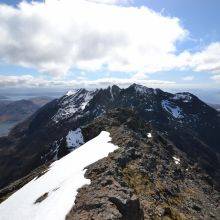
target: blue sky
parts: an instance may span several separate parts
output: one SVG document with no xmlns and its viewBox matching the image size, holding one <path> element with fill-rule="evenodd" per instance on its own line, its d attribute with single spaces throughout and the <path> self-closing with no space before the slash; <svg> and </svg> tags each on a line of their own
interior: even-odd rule
<svg viewBox="0 0 220 220">
<path fill-rule="evenodd" d="M 9 9 L 14 11 L 6 14 L 6 9 L 2 7 L 0 11 L 4 12 L 0 18 L 7 35 L 6 41 L 0 39 L 0 86 L 5 89 L 26 87 L 31 88 L 55 88 L 85 86 L 104 86 L 119 82 L 120 85 L 126 85 L 134 81 L 150 86 L 176 90 L 199 89 L 217 90 L 220 85 L 220 0 L 209 0 L 181 0 L 177 1 L 171 0 L 133 0 L 125 3 L 119 0 L 114 1 L 96 0 L 100 3 L 94 3 L 94 0 L 89 1 L 88 6 L 98 14 L 89 24 L 90 16 L 83 7 L 88 5 L 77 6 L 80 16 L 72 17 L 68 12 L 67 6 L 75 8 L 75 3 L 63 3 L 67 12 L 63 12 L 64 19 L 59 20 L 54 12 L 44 20 L 42 9 L 49 13 L 54 10 L 54 3 L 49 3 L 45 7 L 42 2 L 39 7 L 26 3 L 26 6 L 16 7 L 20 1 L 14 0 L 3 0 L 0 4 L 6 3 Z M 114 29 L 120 19 L 117 10 L 122 12 L 127 17 L 131 24 L 131 30 Z M 53 14 L 58 26 L 63 24 L 64 28 L 52 29 Z M 129 26 L 127 22 L 122 20 L 118 27 Z M 100 19 L 103 9 L 109 18 Z M 90 32 L 78 36 L 78 32 L 86 32 L 89 28 Z M 142 56 L 139 52 L 140 47 L 145 48 Z M 151 20 L 155 19 L 157 26 L 151 25 Z M 70 23 L 75 19 L 80 19 L 74 24 Z M 112 20 L 109 28 L 105 25 Z M 54 44 L 54 38 L 60 46 Z M 73 50 L 69 51 L 70 46 L 74 48 L 74 55 Z M 36 34 L 39 34 L 39 38 L 35 39 Z M 129 8 L 124 13 L 123 8 Z M 55 49 L 51 48 L 51 45 L 55 45 Z M 75 55 L 75 48 L 77 48 L 77 55 Z M 122 45 L 127 41 L 128 45 Z M 72 40 L 69 35 L 76 39 Z M 102 4 L 107 2 L 112 4 Z M 139 9 L 144 6 L 144 10 Z M 146 61 L 141 59 L 146 57 Z M 138 25 L 142 26 L 136 29 Z M 156 37 L 157 41 L 152 38 Z"/>
</svg>

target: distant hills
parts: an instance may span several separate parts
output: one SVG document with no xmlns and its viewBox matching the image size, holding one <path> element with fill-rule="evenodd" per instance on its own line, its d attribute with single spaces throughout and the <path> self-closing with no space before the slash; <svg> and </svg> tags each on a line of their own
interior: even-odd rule
<svg viewBox="0 0 220 220">
<path fill-rule="evenodd" d="M 8 97 L 1 95 L 0 96 L 0 100 L 5 99 L 9 98 Z"/>
<path fill-rule="evenodd" d="M 37 98 L 32 98 L 28 100 L 11 101 L 9 100 L 0 100 L 0 136 L 2 136 L 7 135 L 11 128 L 17 124 L 18 123 L 24 120 L 34 113 L 35 112 L 41 107 L 50 101 L 51 101 L 51 98 L 47 97 L 35 97 Z"/>
</svg>

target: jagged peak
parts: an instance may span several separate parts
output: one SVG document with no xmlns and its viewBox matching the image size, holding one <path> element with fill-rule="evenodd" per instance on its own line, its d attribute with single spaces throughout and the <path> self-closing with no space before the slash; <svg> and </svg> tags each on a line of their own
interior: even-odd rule
<svg viewBox="0 0 220 220">
<path fill-rule="evenodd" d="M 144 86 L 139 84 L 134 83 L 132 84 L 127 88 L 130 88 L 141 87 L 145 87 Z"/>
<path fill-rule="evenodd" d="M 84 88 L 81 88 L 77 90 L 77 93 L 81 93 L 90 92 L 88 90 Z"/>
<path fill-rule="evenodd" d="M 70 90 L 64 95 L 66 96 L 70 96 L 75 94 L 76 92 L 76 90 Z"/>
<path fill-rule="evenodd" d="M 112 99 L 114 99 L 114 97 L 117 93 L 121 91 L 121 88 L 116 85 L 111 85 L 113 86 L 108 86 L 107 90 L 109 90 L 110 94 Z"/>
<path fill-rule="evenodd" d="M 77 89 L 70 90 L 63 96 L 72 96 L 78 94 L 92 92 L 96 91 L 94 90 L 88 90 L 84 88 L 81 88 Z"/>
<path fill-rule="evenodd" d="M 116 90 L 121 90 L 121 88 L 117 85 L 113 84 L 115 85 L 112 85 L 108 86 L 108 89 L 112 89 L 113 90 L 118 89 Z"/>
<path fill-rule="evenodd" d="M 78 93 L 84 92 L 88 91 L 84 88 L 79 88 L 81 89 L 73 89 L 68 91 L 65 95 L 66 96 L 70 96 L 74 95 Z"/>
<path fill-rule="evenodd" d="M 155 93 L 156 95 L 156 90 L 152 88 L 147 87 L 139 84 L 134 83 L 128 87 L 128 89 L 131 88 L 135 90 L 137 92 L 141 93 L 142 94 L 151 93 Z"/>
</svg>

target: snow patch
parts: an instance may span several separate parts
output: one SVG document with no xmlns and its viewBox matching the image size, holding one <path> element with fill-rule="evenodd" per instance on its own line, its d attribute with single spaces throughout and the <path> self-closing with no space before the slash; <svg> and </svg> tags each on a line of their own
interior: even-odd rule
<svg viewBox="0 0 220 220">
<path fill-rule="evenodd" d="M 0 205 L 0 219 L 3 220 L 43 220 L 41 219 L 65 220 L 66 216 L 74 204 L 75 198 L 77 194 L 77 189 L 81 188 L 85 184 L 90 184 L 90 180 L 84 177 L 85 172 L 84 168 L 104 157 L 108 156 L 109 153 L 117 149 L 118 147 L 108 142 L 112 141 L 108 132 L 102 131 L 97 137 L 91 140 L 61 159 L 53 163 L 50 167 L 49 171 L 37 179 L 31 181 L 16 192 Z M 40 202 L 36 203 L 42 196 L 47 195 L 45 199 Z"/>
<path fill-rule="evenodd" d="M 56 123 L 60 122 L 59 121 L 67 119 L 71 117 L 76 113 L 82 111 L 83 111 L 95 94 L 96 91 L 89 91 L 82 89 L 80 89 L 72 95 L 68 96 L 63 96 L 65 97 L 61 98 L 60 103 L 59 102 L 60 107 L 57 112 L 52 118 L 52 120 Z"/>
<path fill-rule="evenodd" d="M 77 92 L 74 90 L 70 90 L 64 95 L 69 96 L 73 95 Z"/>
<path fill-rule="evenodd" d="M 84 110 L 87 105 L 92 98 L 93 96 L 93 94 L 92 94 L 89 92 L 85 95 L 84 100 L 81 105 L 81 110 Z"/>
<path fill-rule="evenodd" d="M 135 87 L 134 87 L 136 92 L 143 94 L 149 93 L 150 94 L 157 92 L 153 89 L 149 88 L 148 88 L 144 86 L 140 85 L 135 85 Z"/>
<path fill-rule="evenodd" d="M 180 164 L 180 159 L 176 157 L 173 156 L 173 157 L 175 164 Z"/>
<path fill-rule="evenodd" d="M 152 138 L 152 134 L 151 133 L 147 133 L 147 137 L 150 138 Z"/>
<path fill-rule="evenodd" d="M 178 93 L 174 95 L 173 100 L 182 100 L 183 102 L 187 102 L 186 103 L 191 101 L 192 99 L 192 95 L 189 93 Z"/>
<path fill-rule="evenodd" d="M 113 96 L 112 86 L 110 86 L 110 89 L 111 99 L 114 100 L 114 94 Z"/>
<path fill-rule="evenodd" d="M 66 137 L 67 147 L 72 150 L 77 148 L 83 144 L 84 144 L 84 141 L 81 129 L 79 128 L 78 128 L 74 131 L 69 131 L 68 135 Z"/>
<path fill-rule="evenodd" d="M 167 100 L 163 100 L 161 104 L 162 104 L 163 109 L 165 109 L 168 113 L 173 114 L 171 115 L 175 118 L 184 118 L 182 111 L 179 107 L 174 105 L 174 104 Z"/>
</svg>

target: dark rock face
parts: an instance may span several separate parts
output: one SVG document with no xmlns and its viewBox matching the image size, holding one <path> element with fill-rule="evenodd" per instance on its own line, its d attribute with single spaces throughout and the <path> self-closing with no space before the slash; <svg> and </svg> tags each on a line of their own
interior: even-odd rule
<svg viewBox="0 0 220 220">
<path fill-rule="evenodd" d="M 78 219 L 182 219 L 210 219 L 212 216 L 219 217 L 219 209 L 216 205 L 218 204 L 219 194 L 215 180 L 210 177 L 206 170 L 199 165 L 196 159 L 191 158 L 186 154 L 176 147 L 174 143 L 166 139 L 149 125 L 145 123 L 131 110 L 119 109 L 107 113 L 107 115 L 97 119 L 90 124 L 82 128 L 85 136 L 91 138 L 91 130 L 95 136 L 100 132 L 101 127 L 110 132 L 113 139 L 113 143 L 117 144 L 120 148 L 105 158 L 87 167 L 85 177 L 91 180 L 91 184 L 85 186 L 79 190 L 74 206 L 67 216 L 67 220 Z M 152 138 L 146 137 L 148 132 L 152 133 Z M 206 181 L 208 176 L 212 179 L 213 182 Z M 174 158 L 180 159 L 177 164 Z M 136 124 L 130 122 L 135 120 Z"/>
<path fill-rule="evenodd" d="M 69 131 L 81 128 L 85 142 L 95 137 L 103 130 L 109 131 L 114 143 L 118 145 L 119 149 L 105 158 L 87 167 L 86 176 L 91 180 L 91 184 L 80 189 L 73 207 L 66 219 L 194 219 L 207 219 L 219 217 L 219 210 L 217 205 L 219 201 L 220 177 L 219 155 L 220 137 L 220 118 L 217 111 L 207 105 L 191 94 L 187 93 L 170 94 L 157 89 L 151 89 L 135 84 L 124 90 L 116 86 L 93 91 L 82 89 L 71 95 L 66 95 L 60 99 L 52 101 L 39 110 L 27 120 L 13 129 L 8 137 L 0 138 L 0 188 L 7 186 L 0 194 L 7 198 L 8 191 L 13 192 L 12 188 L 19 189 L 18 185 L 12 182 L 24 177 L 19 184 L 25 184 L 34 174 L 30 174 L 34 169 L 60 158 L 69 152 L 66 141 L 66 137 Z M 29 174 L 28 179 L 23 176 Z"/>
</svg>

